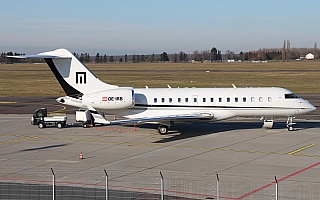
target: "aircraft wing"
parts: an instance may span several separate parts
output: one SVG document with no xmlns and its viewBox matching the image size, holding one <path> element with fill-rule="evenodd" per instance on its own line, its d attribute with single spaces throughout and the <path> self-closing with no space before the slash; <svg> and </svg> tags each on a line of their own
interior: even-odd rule
<svg viewBox="0 0 320 200">
<path fill-rule="evenodd" d="M 174 115 L 160 116 L 154 117 L 136 118 L 130 119 L 118 120 L 110 121 L 110 124 L 116 124 L 135 123 L 149 123 L 154 122 L 156 123 L 172 121 L 182 121 L 201 120 L 209 120 L 213 119 L 214 116 L 210 113 L 193 113 L 195 114 L 178 115 Z"/>
<path fill-rule="evenodd" d="M 167 115 L 161 116 L 133 118 L 129 119 L 114 120 L 112 121 L 107 120 L 94 108 L 90 105 L 87 105 L 88 109 L 95 119 L 97 123 L 113 125 L 131 123 L 157 123 L 175 121 L 175 122 L 179 121 L 182 122 L 196 120 L 210 120 L 214 119 L 214 117 L 213 113 L 203 112 L 199 112 L 187 114 Z"/>
</svg>

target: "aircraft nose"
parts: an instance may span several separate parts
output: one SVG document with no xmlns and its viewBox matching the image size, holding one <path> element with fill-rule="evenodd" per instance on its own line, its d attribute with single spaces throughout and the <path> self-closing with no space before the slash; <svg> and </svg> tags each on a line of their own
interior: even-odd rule
<svg viewBox="0 0 320 200">
<path fill-rule="evenodd" d="M 310 107 L 311 111 L 317 110 L 316 109 L 316 107 L 312 105 L 311 104 L 311 109 Z"/>
<path fill-rule="evenodd" d="M 307 106 L 306 106 L 308 111 L 310 112 L 316 110 L 316 107 L 311 104 L 312 103 L 307 102 Z"/>
</svg>

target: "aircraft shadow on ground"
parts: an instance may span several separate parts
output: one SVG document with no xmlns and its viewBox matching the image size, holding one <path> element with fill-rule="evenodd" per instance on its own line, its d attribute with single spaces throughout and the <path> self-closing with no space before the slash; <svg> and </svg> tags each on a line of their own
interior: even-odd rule
<svg viewBox="0 0 320 200">
<path fill-rule="evenodd" d="M 164 143 L 196 137 L 212 134 L 220 133 L 228 131 L 246 130 L 255 129 L 259 129 L 263 130 L 262 128 L 263 122 L 216 122 L 214 123 L 207 123 L 185 124 L 174 124 L 169 132 L 164 136 L 173 136 L 162 139 L 154 142 L 155 143 Z M 309 122 L 298 122 L 294 127 L 296 131 L 314 128 L 320 128 L 320 123 L 311 121 Z M 281 129 L 286 130 L 286 122 L 275 122 L 273 128 L 269 130 L 273 129 L 277 130 Z M 138 127 L 142 128 L 155 129 L 156 127 L 155 125 L 146 124 Z"/>
<path fill-rule="evenodd" d="M 42 150 L 54 148 L 57 148 L 66 146 L 69 144 L 60 144 L 56 145 L 44 146 L 41 147 L 26 149 L 19 151 L 22 152 L 33 151 Z"/>
</svg>

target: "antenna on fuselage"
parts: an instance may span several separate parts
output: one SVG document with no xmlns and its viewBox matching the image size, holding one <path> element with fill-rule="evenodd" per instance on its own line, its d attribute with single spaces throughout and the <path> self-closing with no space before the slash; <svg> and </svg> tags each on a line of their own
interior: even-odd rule
<svg viewBox="0 0 320 200">
<path fill-rule="evenodd" d="M 233 84 L 232 83 L 233 88 L 235 88 L 237 87 Z"/>
</svg>

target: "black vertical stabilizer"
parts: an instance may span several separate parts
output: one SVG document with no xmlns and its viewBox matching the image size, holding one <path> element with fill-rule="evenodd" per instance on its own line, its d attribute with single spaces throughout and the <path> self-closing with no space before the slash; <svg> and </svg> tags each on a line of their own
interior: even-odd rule
<svg viewBox="0 0 320 200">
<path fill-rule="evenodd" d="M 44 59 L 53 73 L 60 84 L 65 92 L 68 96 L 78 98 L 82 96 L 82 93 L 71 86 L 66 82 L 57 69 L 52 59 L 53 58 L 44 58 Z"/>
</svg>

